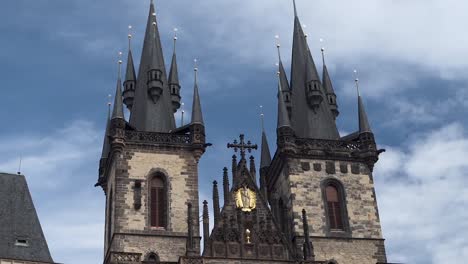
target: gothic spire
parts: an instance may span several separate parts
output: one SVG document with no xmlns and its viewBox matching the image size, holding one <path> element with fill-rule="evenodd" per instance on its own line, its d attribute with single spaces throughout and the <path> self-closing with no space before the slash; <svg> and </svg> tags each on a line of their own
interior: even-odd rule
<svg viewBox="0 0 468 264">
<path fill-rule="evenodd" d="M 169 78 L 168 80 L 171 93 L 171 97 L 173 110 L 175 112 L 179 109 L 181 105 L 180 100 L 181 100 L 180 91 L 181 86 L 180 85 L 178 73 L 177 59 L 176 52 L 176 45 L 178 37 L 177 36 L 177 29 L 178 28 L 174 29 L 175 34 L 174 37 L 174 43 L 172 59 L 171 65 L 169 73 Z"/>
<path fill-rule="evenodd" d="M 278 91 L 278 116 L 277 129 L 281 128 L 282 127 L 291 127 L 290 121 L 288 115 L 287 109 L 286 108 L 282 91 L 281 81 L 278 73 L 279 82 Z"/>
<path fill-rule="evenodd" d="M 280 76 L 280 82 L 282 87 L 282 91 L 285 92 L 289 91 L 290 89 L 289 83 L 284 67 L 281 56 L 280 48 L 281 46 L 279 42 L 279 36 L 276 36 L 277 42 L 276 44 L 278 53 L 278 69 Z"/>
<path fill-rule="evenodd" d="M 332 113 L 325 97 L 316 66 L 307 43 L 306 35 L 304 34 L 303 27 L 296 15 L 294 24 L 293 47 L 292 55 L 291 78 L 292 100 L 292 109 L 291 120 L 292 126 L 297 136 L 303 138 L 332 139 L 339 139 L 339 134 Z"/>
<path fill-rule="evenodd" d="M 226 205 L 228 203 L 230 190 L 229 186 L 229 182 L 228 171 L 227 167 L 224 167 L 223 170 L 223 187 L 224 205 Z"/>
<path fill-rule="evenodd" d="M 270 166 L 271 162 L 271 156 L 268 143 L 266 134 L 264 129 L 262 129 L 262 135 L 261 152 L 261 156 L 260 169 L 262 169 Z"/>
<path fill-rule="evenodd" d="M 321 50 L 322 53 L 323 69 L 322 81 L 324 90 L 325 91 L 329 106 L 335 118 L 339 115 L 338 107 L 336 98 L 336 94 L 334 90 L 333 86 L 325 61 L 325 53 L 324 55 L 325 50 L 323 47 Z"/>
<path fill-rule="evenodd" d="M 297 11 L 296 2 L 297 1 L 293 0 L 294 12 L 295 17 L 297 17 Z"/>
<path fill-rule="evenodd" d="M 358 95 L 358 108 L 359 128 L 359 133 L 372 132 L 371 129 L 365 109 L 360 93 L 359 86 L 359 79 L 357 78 L 356 77 L 355 82 Z"/>
<path fill-rule="evenodd" d="M 130 118 L 130 124 L 140 131 L 163 132 L 169 132 L 175 128 L 175 121 L 171 105 L 171 97 L 168 84 L 164 60 L 162 48 L 153 1 L 151 1 L 142 52 L 135 92 L 135 97 Z"/>
<path fill-rule="evenodd" d="M 124 119 L 123 103 L 122 96 L 122 92 L 121 85 L 122 87 L 121 78 L 121 67 L 122 61 L 119 57 L 118 66 L 118 77 L 116 91 L 111 119 L 118 119 L 116 118 Z M 122 54 L 121 52 L 120 55 Z"/>
<path fill-rule="evenodd" d="M 209 226 L 209 217 L 208 202 L 205 200 L 204 199 L 203 206 L 203 218 L 202 216 L 203 224 L 203 234 L 204 250 L 203 254 L 207 253 L 208 252 L 210 248 L 209 243 L 209 231 L 210 233 Z"/>
<path fill-rule="evenodd" d="M 124 98 L 123 100 L 128 109 L 131 110 L 134 102 L 135 93 L 136 81 L 136 77 L 132 52 L 131 45 L 132 34 L 129 31 L 128 38 L 129 42 L 128 43 L 128 52 L 127 61 L 126 74 L 124 84 Z M 129 30 L 131 30 L 133 26 L 129 26 Z"/>
<path fill-rule="evenodd" d="M 220 209 L 219 194 L 217 181 L 214 181 L 213 184 L 213 203 L 214 221 L 215 225 L 217 225 L 217 224 L 220 219 Z"/>
<path fill-rule="evenodd" d="M 195 74 L 195 78 L 194 91 L 193 97 L 192 112 L 192 118 L 191 120 L 192 124 L 204 124 L 201 106 L 198 89 L 198 68 L 196 64 L 194 69 Z M 196 59 L 195 62 L 196 63 Z"/>
<path fill-rule="evenodd" d="M 111 95 L 109 95 L 108 109 L 106 125 L 105 134 L 103 144 L 101 159 L 109 158 L 108 157 L 110 149 L 109 133 L 110 127 L 111 109 L 110 110 L 111 104 L 110 99 Z"/>
</svg>

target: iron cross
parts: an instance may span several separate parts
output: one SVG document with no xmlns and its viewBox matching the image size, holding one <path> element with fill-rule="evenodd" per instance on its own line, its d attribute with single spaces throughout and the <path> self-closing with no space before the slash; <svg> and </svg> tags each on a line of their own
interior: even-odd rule
<svg viewBox="0 0 468 264">
<path fill-rule="evenodd" d="M 245 158 L 246 149 L 250 154 L 252 150 L 253 149 L 257 150 L 258 147 L 257 144 L 252 145 L 251 141 L 247 141 L 247 143 L 245 143 L 243 134 L 239 135 L 240 141 L 239 143 L 236 139 L 233 143 L 228 143 L 227 146 L 229 148 L 234 148 L 235 153 L 236 152 L 239 150 L 240 150 L 240 154 L 242 159 L 246 159 Z"/>
</svg>

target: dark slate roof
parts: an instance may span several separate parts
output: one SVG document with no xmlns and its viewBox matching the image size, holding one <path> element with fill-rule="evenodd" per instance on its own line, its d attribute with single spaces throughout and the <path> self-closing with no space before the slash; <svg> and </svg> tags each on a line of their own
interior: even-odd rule
<svg viewBox="0 0 468 264">
<path fill-rule="evenodd" d="M 200 98 L 198 90 L 197 69 L 195 69 L 195 77 L 194 92 L 193 97 L 192 112 L 191 123 L 194 124 L 204 124 L 202 111 L 201 107 Z"/>
<path fill-rule="evenodd" d="M 371 132 L 371 128 L 369 124 L 367 116 L 361 96 L 358 96 L 358 105 L 359 123 L 359 132 L 362 133 L 367 132 Z"/>
<path fill-rule="evenodd" d="M 261 156 L 260 169 L 271 166 L 270 165 L 272 160 L 267 139 L 265 132 L 266 131 L 262 131 L 262 137 L 261 152 Z"/>
<path fill-rule="evenodd" d="M 152 1 L 150 7 L 141 57 L 136 86 L 134 103 L 130 117 L 130 124 L 139 131 L 162 132 L 168 132 L 176 128 L 171 100 L 171 96 L 169 88 L 163 54 L 160 36 L 155 16 L 153 16 L 156 10 Z M 161 97 L 157 102 L 153 102 L 149 96 L 147 91 L 148 75 L 147 74 L 151 67 L 153 59 L 162 73 L 163 89 L 163 93 Z M 153 23 L 156 23 L 156 30 L 154 30 Z"/>
<path fill-rule="evenodd" d="M 179 85 L 178 67 L 177 62 L 177 58 L 175 50 L 174 51 L 172 58 L 171 67 L 169 73 L 169 84 L 175 84 Z"/>
<path fill-rule="evenodd" d="M 133 58 L 132 51 L 129 49 L 127 61 L 126 73 L 125 82 L 130 81 L 136 81 L 136 76 L 135 71 Z"/>
<path fill-rule="evenodd" d="M 282 61 L 280 60 L 279 64 L 279 68 L 280 80 L 282 91 L 288 91 L 290 90 L 289 83 Z"/>
<path fill-rule="evenodd" d="M 281 80 L 279 78 L 278 99 L 278 114 L 277 127 L 278 129 L 282 127 L 291 127 L 291 126 L 287 110 L 284 100 L 284 97 L 282 92 L 281 92 L 283 89 L 281 84 Z"/>
<path fill-rule="evenodd" d="M 109 153 L 110 149 L 109 128 L 110 130 L 110 108 L 109 110 L 106 125 L 105 134 L 103 144 L 102 153 L 101 158 L 108 158 Z"/>
<path fill-rule="evenodd" d="M 122 94 L 122 90 L 121 86 L 122 86 L 120 75 L 120 71 L 119 69 L 119 74 L 117 82 L 116 92 L 114 101 L 114 105 L 112 115 L 112 119 L 118 118 L 123 119 L 124 119 L 123 101 Z"/>
<path fill-rule="evenodd" d="M 17 175 L 0 173 L 0 259 L 4 259 L 25 260 L 37 262 L 53 263 L 35 208 L 29 191 L 25 177 L 22 175 Z M 18 240 L 26 240 L 29 246 L 23 246 L 15 245 Z"/>
<path fill-rule="evenodd" d="M 328 94 L 335 94 L 335 93 L 331 79 L 329 75 L 328 70 L 325 64 L 324 63 L 323 70 L 323 78 L 322 76 L 323 87 L 327 95 Z"/>
<path fill-rule="evenodd" d="M 315 64 L 308 46 L 307 41 L 298 17 L 296 14 L 294 24 L 293 47 L 292 55 L 291 76 L 292 104 L 291 124 L 297 136 L 303 138 L 330 139 L 339 139 L 339 135 L 334 118 L 322 87 Z M 323 93 L 324 99 L 317 109 L 312 109 L 308 104 L 306 96 L 306 82 L 314 81 L 319 84 Z"/>
</svg>

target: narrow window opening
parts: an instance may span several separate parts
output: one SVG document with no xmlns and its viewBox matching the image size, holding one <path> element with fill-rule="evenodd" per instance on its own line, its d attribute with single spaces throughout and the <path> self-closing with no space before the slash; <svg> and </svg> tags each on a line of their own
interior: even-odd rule
<svg viewBox="0 0 468 264">
<path fill-rule="evenodd" d="M 335 186 L 331 185 L 330 185 L 326 187 L 326 195 L 328 211 L 328 217 L 330 225 L 330 229 L 335 230 L 344 230 L 342 215 L 342 207 L 340 194 Z"/>
<path fill-rule="evenodd" d="M 166 194 L 165 185 L 163 180 L 161 176 L 156 176 L 151 180 L 150 193 L 150 203 L 151 207 L 150 211 L 151 225 L 153 227 L 161 227 L 166 228 Z"/>
</svg>

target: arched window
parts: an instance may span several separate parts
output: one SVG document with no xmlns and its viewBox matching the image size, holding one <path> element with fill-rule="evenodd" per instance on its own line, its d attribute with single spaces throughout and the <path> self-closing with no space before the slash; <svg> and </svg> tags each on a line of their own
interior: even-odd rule
<svg viewBox="0 0 468 264">
<path fill-rule="evenodd" d="M 156 253 L 150 252 L 152 253 L 148 254 L 144 262 L 145 263 L 159 263 L 160 259 L 159 261 L 159 257 Z"/>
<path fill-rule="evenodd" d="M 161 227 L 166 228 L 167 208 L 167 195 L 164 178 L 162 175 L 156 175 L 151 179 L 150 184 L 149 193 L 150 201 L 150 223 L 151 227 Z"/>
<path fill-rule="evenodd" d="M 337 187 L 333 184 L 328 184 L 325 189 L 328 218 L 331 231 L 332 230 L 344 230 L 343 215 L 343 209 L 342 198 L 340 193 Z"/>
</svg>

